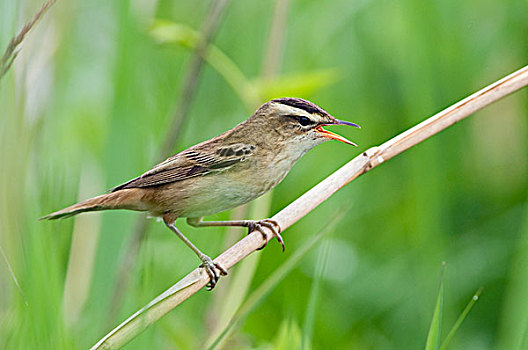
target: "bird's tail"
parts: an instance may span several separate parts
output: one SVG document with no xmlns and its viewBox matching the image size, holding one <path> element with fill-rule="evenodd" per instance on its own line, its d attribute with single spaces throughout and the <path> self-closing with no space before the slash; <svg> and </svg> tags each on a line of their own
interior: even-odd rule
<svg viewBox="0 0 528 350">
<path fill-rule="evenodd" d="M 142 210 L 146 208 L 142 208 L 141 201 L 137 189 L 126 189 L 102 195 L 77 203 L 71 206 L 44 216 L 38 220 L 53 220 L 63 218 L 67 218 L 83 212 L 107 210 L 110 209 L 119 209 Z"/>
</svg>

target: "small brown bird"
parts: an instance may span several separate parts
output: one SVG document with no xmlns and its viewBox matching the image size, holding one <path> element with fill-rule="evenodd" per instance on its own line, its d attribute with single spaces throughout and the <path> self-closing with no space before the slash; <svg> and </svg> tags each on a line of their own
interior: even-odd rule
<svg viewBox="0 0 528 350">
<path fill-rule="evenodd" d="M 347 125 L 360 127 L 353 123 L 336 119 L 317 105 L 299 98 L 278 98 L 265 103 L 247 120 L 218 136 L 191 147 L 167 159 L 142 175 L 110 190 L 110 192 L 84 201 L 45 216 L 40 219 L 55 219 L 69 217 L 83 212 L 113 209 L 125 209 L 148 212 L 153 216 L 162 217 L 166 226 L 182 239 L 199 257 L 210 278 L 208 289 L 213 289 L 221 275 L 226 275 L 228 271 L 204 254 L 175 227 L 175 220 L 180 217 L 186 217 L 189 224 L 196 227 L 215 226 L 239 226 L 248 227 L 249 231 L 258 230 L 264 235 L 263 226 L 270 229 L 284 248 L 279 225 L 273 220 L 202 221 L 202 217 L 230 209 L 248 202 L 264 194 L 279 184 L 297 161 L 308 151 L 327 140 L 333 139 L 357 146 L 343 137 L 322 128 L 327 125 Z"/>
</svg>

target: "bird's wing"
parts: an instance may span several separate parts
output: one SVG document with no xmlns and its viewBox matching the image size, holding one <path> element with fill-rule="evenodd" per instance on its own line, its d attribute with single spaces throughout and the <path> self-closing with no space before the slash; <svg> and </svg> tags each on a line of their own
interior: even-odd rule
<svg viewBox="0 0 528 350">
<path fill-rule="evenodd" d="M 254 152 L 256 146 L 249 144 L 236 143 L 234 144 L 204 149 L 198 145 L 175 155 L 157 165 L 142 175 L 123 184 L 112 189 L 111 192 L 127 188 L 147 187 L 156 186 L 179 181 L 189 178 L 227 170 L 232 166 L 243 161 Z"/>
</svg>

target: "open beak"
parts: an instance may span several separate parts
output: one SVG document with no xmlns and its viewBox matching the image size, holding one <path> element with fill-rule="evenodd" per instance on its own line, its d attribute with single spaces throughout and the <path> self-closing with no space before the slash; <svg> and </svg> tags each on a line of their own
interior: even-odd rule
<svg viewBox="0 0 528 350">
<path fill-rule="evenodd" d="M 350 145 L 357 146 L 358 145 L 341 136 L 337 134 L 331 132 L 327 130 L 323 129 L 322 125 L 318 125 L 315 129 L 320 135 L 326 137 L 340 141 Z M 354 123 L 346 121 L 338 120 L 336 118 L 336 123 L 330 124 L 324 124 L 327 125 L 344 125 L 353 126 L 359 128 L 360 128 L 360 126 Z"/>
</svg>

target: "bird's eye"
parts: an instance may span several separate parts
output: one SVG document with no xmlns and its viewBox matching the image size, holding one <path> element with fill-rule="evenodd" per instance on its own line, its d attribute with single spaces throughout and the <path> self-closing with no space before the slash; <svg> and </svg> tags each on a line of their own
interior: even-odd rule
<svg viewBox="0 0 528 350">
<path fill-rule="evenodd" d="M 312 121 L 308 118 L 304 116 L 300 116 L 298 119 L 299 122 L 302 126 L 306 126 L 312 123 Z"/>
<path fill-rule="evenodd" d="M 287 115 L 287 117 L 291 118 L 297 121 L 301 126 L 305 126 L 310 125 L 315 123 L 312 120 L 305 116 L 293 115 Z"/>
</svg>

